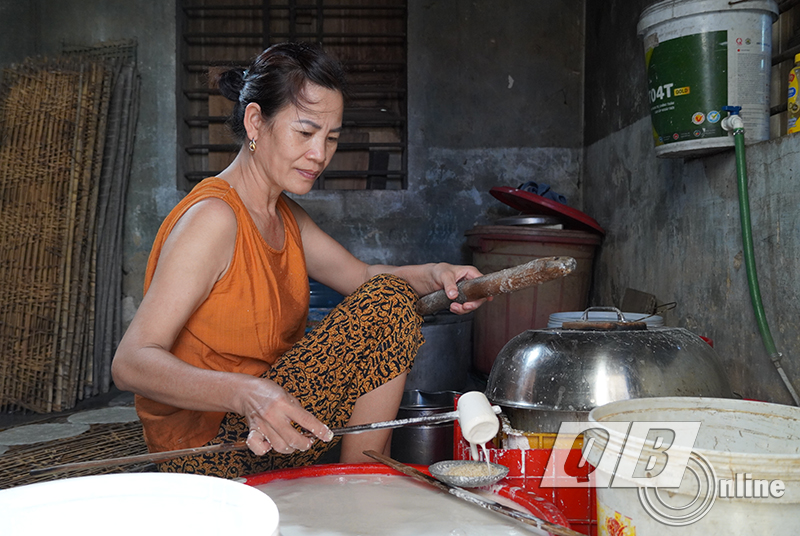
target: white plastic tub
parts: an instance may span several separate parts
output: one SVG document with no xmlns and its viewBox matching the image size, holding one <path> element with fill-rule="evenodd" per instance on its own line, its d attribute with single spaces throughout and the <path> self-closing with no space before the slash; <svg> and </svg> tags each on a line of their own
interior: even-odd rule
<svg viewBox="0 0 800 536">
<path fill-rule="evenodd" d="M 282 512 L 281 532 L 282 536 L 347 536 L 351 535 L 412 536 L 494 536 L 498 535 L 521 536 L 546 535 L 544 531 L 454 497 L 402 474 L 382 464 L 363 463 L 317 465 L 272 471 L 246 477 L 247 484 L 271 496 Z M 472 489 L 474 493 L 554 524 L 569 527 L 566 517 L 556 506 L 539 496 L 501 480 L 498 484 Z M 425 473 L 426 467 L 415 466 Z"/>
<path fill-rule="evenodd" d="M 729 536 L 793 534 L 800 523 L 800 408 L 752 401 L 687 397 L 668 397 L 618 401 L 596 408 L 589 413 L 589 421 L 600 424 L 614 422 L 700 422 L 699 432 L 691 451 L 709 463 L 713 477 L 706 481 L 716 485 L 714 492 L 709 494 L 703 485 L 708 469 L 692 460 L 689 464 L 691 470 L 684 473 L 680 488 L 659 489 L 658 497 L 648 490 L 648 500 L 641 500 L 645 490 L 633 483 L 631 487 L 597 487 L 599 536 L 624 529 L 639 536 L 673 534 L 706 536 L 716 534 Z M 642 442 L 646 439 L 609 431 L 607 436 L 594 430 L 585 432 L 585 442 L 593 437 L 598 448 L 587 456 L 593 465 L 598 465 L 600 447 L 620 447 L 625 442 Z M 620 462 L 633 462 L 639 469 L 652 451 L 645 447 L 644 457 L 621 455 Z M 767 483 L 756 497 L 752 487 L 756 481 Z M 701 515 L 689 523 L 676 522 L 676 518 L 692 519 L 693 511 Z M 660 510 L 654 517 L 645 504 L 655 505 Z M 673 446 L 672 455 L 690 453 Z M 598 478 L 613 476 L 597 468 Z M 737 475 L 742 484 L 742 489 L 736 487 Z M 705 499 L 710 499 L 710 506 L 704 507 Z"/>
<path fill-rule="evenodd" d="M 150 473 L 137 473 L 79 477 L 27 485 L 0 491 L 0 532 L 5 536 L 27 536 L 45 534 L 62 536 L 100 534 L 111 534 L 115 536 L 176 535 L 250 535 L 279 536 L 279 516 L 277 506 L 268 496 L 245 484 L 214 477 L 182 474 Z"/>
<path fill-rule="evenodd" d="M 593 311 L 591 310 L 587 312 L 581 311 L 573 311 L 553 313 L 549 316 L 547 328 L 561 328 L 564 322 L 573 322 L 582 321 L 584 314 L 587 315 L 586 321 L 593 322 L 617 322 L 620 320 L 618 315 L 614 312 L 604 311 Z M 660 327 L 664 326 L 664 320 L 662 316 L 643 313 L 623 312 L 622 314 L 626 322 L 644 322 L 648 327 Z"/>
</svg>

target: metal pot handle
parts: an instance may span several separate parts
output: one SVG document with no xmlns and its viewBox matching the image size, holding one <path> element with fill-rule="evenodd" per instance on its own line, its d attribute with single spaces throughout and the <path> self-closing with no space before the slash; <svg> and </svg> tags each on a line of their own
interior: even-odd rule
<svg viewBox="0 0 800 536">
<path fill-rule="evenodd" d="M 624 323 L 628 322 L 624 315 L 620 310 L 615 307 L 607 306 L 598 306 L 596 307 L 590 307 L 585 310 L 580 320 L 584 322 L 589 322 L 589 312 L 593 311 L 606 312 L 616 312 L 618 321 Z"/>
</svg>

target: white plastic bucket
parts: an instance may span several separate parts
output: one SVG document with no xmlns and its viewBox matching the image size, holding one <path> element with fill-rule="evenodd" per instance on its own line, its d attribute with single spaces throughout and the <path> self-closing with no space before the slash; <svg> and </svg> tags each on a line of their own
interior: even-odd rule
<svg viewBox="0 0 800 536">
<path fill-rule="evenodd" d="M 689 397 L 666 397 L 618 401 L 596 408 L 589 413 L 589 422 L 601 425 L 616 422 L 630 423 L 699 422 L 698 435 L 691 449 L 672 446 L 667 454 L 677 458 L 683 455 L 706 460 L 708 467 L 691 461 L 679 488 L 660 489 L 657 496 L 635 484 L 636 479 L 623 479 L 623 483 L 634 483 L 631 487 L 615 487 L 617 476 L 602 471 L 599 452 L 602 448 L 620 449 L 619 464 L 632 463 L 640 470 L 653 452 L 651 439 L 626 433 L 621 433 L 608 429 L 607 435 L 592 429 L 584 432 L 585 444 L 593 437 L 596 447 L 587 454 L 590 462 L 597 467 L 597 478 L 615 478 L 611 486 L 597 487 L 598 534 L 625 533 L 639 536 L 673 534 L 707 536 L 711 534 L 741 535 L 794 533 L 800 521 L 800 408 L 752 401 Z M 627 443 L 645 447 L 634 455 L 621 447 Z M 716 483 L 716 490 L 702 490 L 705 477 L 707 483 Z M 675 520 L 682 517 L 692 522 L 680 524 Z M 661 510 L 655 515 L 651 514 L 653 504 Z M 700 515 L 691 521 L 692 509 Z M 643 492 L 650 499 L 642 500 Z"/>
<path fill-rule="evenodd" d="M 5 536 L 27 536 L 35 534 L 49 534 L 67 536 L 107 532 L 116 536 L 134 536 L 170 534 L 222 534 L 279 536 L 279 513 L 276 505 L 268 496 L 245 484 L 215 477 L 185 474 L 151 473 L 136 473 L 78 477 L 27 485 L 0 491 L 0 532 Z"/>
<path fill-rule="evenodd" d="M 564 322 L 577 322 L 582 320 L 585 313 L 587 314 L 586 320 L 590 322 L 616 322 L 620 320 L 616 313 L 607 311 L 570 311 L 554 313 L 549 316 L 547 328 L 561 328 Z M 649 327 L 664 327 L 664 320 L 662 316 L 642 313 L 623 312 L 624 320 L 630 322 L 643 322 Z"/>
<path fill-rule="evenodd" d="M 772 24 L 780 14 L 775 0 L 745 0 L 737 2 L 726 0 L 665 0 L 643 10 L 637 29 L 644 42 L 651 116 L 656 156 L 679 157 L 718 151 L 733 146 L 733 139 L 721 126 L 721 119 L 727 115 L 722 106 L 741 106 L 741 114 L 745 127 L 745 142 L 752 143 L 769 139 L 769 99 L 770 93 Z"/>
</svg>

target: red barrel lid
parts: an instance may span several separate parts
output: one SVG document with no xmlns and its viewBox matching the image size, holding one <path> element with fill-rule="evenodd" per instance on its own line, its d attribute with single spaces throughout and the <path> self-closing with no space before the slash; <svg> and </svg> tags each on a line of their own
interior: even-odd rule
<svg viewBox="0 0 800 536">
<path fill-rule="evenodd" d="M 508 206 L 527 214 L 536 214 L 553 215 L 565 218 L 565 227 L 570 227 L 598 233 L 605 235 L 605 230 L 591 217 L 580 211 L 563 204 L 524 190 L 505 186 L 490 188 L 491 195 Z"/>
</svg>

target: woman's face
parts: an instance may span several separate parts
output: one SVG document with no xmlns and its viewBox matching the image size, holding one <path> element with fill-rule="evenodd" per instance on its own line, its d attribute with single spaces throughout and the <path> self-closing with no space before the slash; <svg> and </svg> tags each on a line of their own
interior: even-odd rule
<svg viewBox="0 0 800 536">
<path fill-rule="evenodd" d="M 311 189 L 316 179 L 329 163 L 337 148 L 339 136 L 342 128 L 343 100 L 341 93 L 308 82 L 305 88 L 306 105 L 302 109 L 290 104 L 277 113 L 271 123 L 264 123 L 260 129 L 255 157 L 262 168 L 267 181 L 284 191 L 296 194 L 305 194 Z"/>
</svg>

